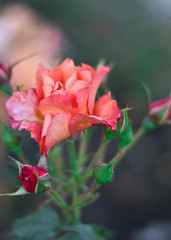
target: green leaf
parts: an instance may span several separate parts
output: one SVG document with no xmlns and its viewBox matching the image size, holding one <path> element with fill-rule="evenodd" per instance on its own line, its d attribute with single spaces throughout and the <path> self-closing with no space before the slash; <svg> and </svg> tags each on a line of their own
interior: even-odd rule
<svg viewBox="0 0 171 240">
<path fill-rule="evenodd" d="M 72 225 L 68 230 L 62 237 L 55 239 L 64 240 L 105 240 L 105 238 L 99 235 L 93 227 L 92 225 L 88 224 L 77 223 L 77 224 Z"/>
<path fill-rule="evenodd" d="M 62 224 L 60 219 L 57 213 L 53 210 L 47 206 L 42 206 L 35 212 L 28 215 L 27 216 L 17 220 L 14 224 L 13 232 L 12 232 L 14 236 L 21 238 L 33 240 L 40 240 L 38 239 L 44 240 L 51 239 L 51 238 L 56 236 L 59 229 L 61 228 Z"/>
<path fill-rule="evenodd" d="M 127 128 L 123 133 L 123 134 L 118 137 L 118 139 L 120 147 L 121 150 L 130 143 L 133 139 L 133 134 L 132 129 L 130 123 L 129 123 Z"/>
</svg>

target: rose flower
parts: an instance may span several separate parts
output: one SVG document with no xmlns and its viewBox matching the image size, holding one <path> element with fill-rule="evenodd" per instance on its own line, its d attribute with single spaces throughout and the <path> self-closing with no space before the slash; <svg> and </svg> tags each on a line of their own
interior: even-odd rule
<svg viewBox="0 0 171 240">
<path fill-rule="evenodd" d="M 96 71 L 88 65 L 84 64 L 80 66 L 75 66 L 73 61 L 67 58 L 64 62 L 52 71 L 46 69 L 41 65 L 39 65 L 36 76 L 36 89 L 32 88 L 26 92 L 14 92 L 13 96 L 7 101 L 6 106 L 10 116 L 12 118 L 9 124 L 14 128 L 18 128 L 20 130 L 24 129 L 31 132 L 31 137 L 35 139 L 40 145 L 40 154 L 46 149 L 46 155 L 53 145 L 62 140 L 67 138 L 73 134 L 98 124 L 108 125 L 115 132 L 117 125 L 117 120 L 120 116 L 120 111 L 115 100 L 111 100 L 110 91 L 95 101 L 96 92 L 102 80 L 109 71 L 109 66 L 99 67 Z"/>
</svg>

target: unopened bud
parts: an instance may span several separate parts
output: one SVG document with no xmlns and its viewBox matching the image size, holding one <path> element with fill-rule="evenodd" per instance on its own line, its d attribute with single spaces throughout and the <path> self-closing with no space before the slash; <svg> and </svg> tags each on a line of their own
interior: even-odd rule
<svg viewBox="0 0 171 240">
<path fill-rule="evenodd" d="M 152 121 L 158 124 L 162 124 L 167 122 L 171 116 L 171 96 L 162 100 L 156 101 L 150 104 L 149 111 L 149 116 Z"/>
<path fill-rule="evenodd" d="M 97 166 L 94 171 L 93 174 L 94 177 L 97 184 L 103 184 L 108 183 L 112 181 L 114 177 L 114 171 L 111 165 L 109 164 L 110 165 L 106 164 L 102 164 L 104 165 Z"/>
<path fill-rule="evenodd" d="M 18 152 L 20 151 L 20 145 L 19 147 L 21 140 L 21 136 L 12 128 L 3 124 L 3 139 L 4 145 L 8 148 L 12 149 L 13 151 Z"/>
</svg>

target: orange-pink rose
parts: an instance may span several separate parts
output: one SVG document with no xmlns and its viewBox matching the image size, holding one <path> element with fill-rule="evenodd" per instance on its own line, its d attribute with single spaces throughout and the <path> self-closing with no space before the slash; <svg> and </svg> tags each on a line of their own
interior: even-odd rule
<svg viewBox="0 0 171 240">
<path fill-rule="evenodd" d="M 110 92 L 109 92 L 101 97 L 96 101 L 95 100 L 97 90 L 102 80 L 109 71 L 109 66 L 99 67 L 96 71 L 88 65 L 84 64 L 80 66 L 75 66 L 73 61 L 67 58 L 64 62 L 52 71 L 46 69 L 41 65 L 39 65 L 36 76 L 36 89 L 32 88 L 26 92 L 19 91 L 14 93 L 12 97 L 8 100 L 6 105 L 11 119 L 10 124 L 13 128 L 17 128 L 20 130 L 24 129 L 31 132 L 31 137 L 39 142 L 41 154 L 46 149 L 46 155 L 53 145 L 77 132 L 81 131 L 98 124 L 108 125 L 115 132 L 117 125 L 117 120 L 120 116 L 120 111 L 115 100 L 111 100 Z"/>
</svg>

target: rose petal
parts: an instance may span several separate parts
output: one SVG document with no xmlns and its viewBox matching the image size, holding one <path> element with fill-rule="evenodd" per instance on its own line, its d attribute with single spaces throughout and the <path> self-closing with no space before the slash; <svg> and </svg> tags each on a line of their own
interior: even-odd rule
<svg viewBox="0 0 171 240">
<path fill-rule="evenodd" d="M 92 81 L 92 75 L 91 71 L 87 71 L 85 70 L 83 71 L 78 71 L 78 75 L 77 73 L 78 77 L 79 78 L 77 79 L 82 80 L 86 82 L 90 82 L 89 83 Z"/>
<path fill-rule="evenodd" d="M 106 121 L 106 120 L 99 117 L 97 117 L 93 115 L 87 115 L 85 114 L 78 113 L 74 114 L 69 122 L 69 130 L 71 135 L 75 133 L 86 129 L 98 124 L 101 124 L 111 126 L 109 122 Z"/>
<path fill-rule="evenodd" d="M 58 113 L 59 113 L 63 111 L 69 112 L 73 112 L 74 110 L 72 106 L 72 102 L 71 101 L 68 97 L 64 95 L 59 95 L 55 94 L 50 96 L 46 98 L 44 98 L 39 104 L 39 108 L 38 106 L 39 111 L 43 114 L 47 114 L 47 113 L 53 116 L 54 116 Z"/>
<path fill-rule="evenodd" d="M 44 97 L 43 84 L 43 76 L 42 76 L 45 71 L 45 69 L 43 65 L 41 64 L 39 64 L 38 67 L 36 74 L 36 84 L 37 94 L 40 100 L 41 99 Z"/>
<path fill-rule="evenodd" d="M 38 142 L 40 141 L 42 132 L 42 124 L 38 123 L 39 122 L 24 120 L 26 121 L 17 121 L 11 120 L 9 124 L 11 126 L 15 129 L 18 128 L 19 131 L 24 130 L 31 131 L 31 137 Z"/>
<path fill-rule="evenodd" d="M 118 107 L 117 106 L 117 102 L 115 100 L 111 100 L 111 95 L 109 91 L 108 93 L 104 95 L 100 98 L 98 100 L 95 105 L 94 114 L 94 115 L 102 118 L 108 122 L 109 123 L 110 123 L 112 130 L 116 130 L 117 124 L 117 120 L 120 116 L 120 111 Z"/>
<path fill-rule="evenodd" d="M 75 72 L 76 72 L 73 60 L 72 60 L 68 58 L 65 61 L 52 71 L 46 71 L 46 75 L 51 77 L 55 82 L 58 81 L 59 81 L 65 85 L 66 82 L 69 77 Z"/>
<path fill-rule="evenodd" d="M 80 113 L 88 114 L 88 99 L 89 87 L 88 87 L 81 89 L 77 92 L 76 97 L 76 101 L 78 106 L 77 107 L 77 111 Z"/>
<path fill-rule="evenodd" d="M 39 120 L 37 116 L 38 98 L 37 94 L 35 89 L 31 89 L 26 92 L 17 92 L 13 93 L 13 96 L 7 101 L 6 105 L 8 112 L 11 117 L 12 118 L 16 120 L 14 121 L 27 120 Z"/>
<path fill-rule="evenodd" d="M 100 84 L 104 77 L 108 74 L 110 70 L 108 66 L 104 66 L 106 67 L 99 67 L 96 72 L 96 74 L 92 81 L 92 83 L 90 88 L 89 97 L 88 108 L 89 106 L 89 114 L 92 115 L 94 107 L 95 97 L 97 91 Z"/>
<path fill-rule="evenodd" d="M 56 114 L 54 118 L 53 118 L 49 127 L 47 131 L 46 138 L 45 136 L 45 141 L 46 155 L 47 155 L 50 148 L 58 142 L 70 136 L 70 134 L 68 126 L 68 122 L 70 121 L 72 114 L 70 113 L 65 112 L 61 112 L 61 113 Z"/>
<path fill-rule="evenodd" d="M 51 122 L 52 118 L 53 117 L 49 114 L 46 114 L 45 117 L 44 121 L 43 126 L 41 137 L 44 137 L 46 135 L 47 131 L 48 128 Z"/>
</svg>

